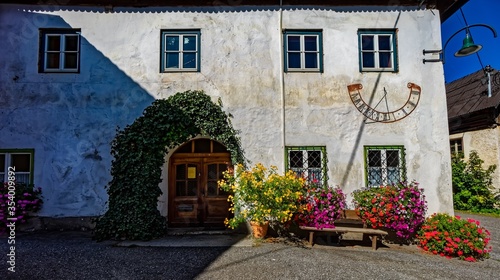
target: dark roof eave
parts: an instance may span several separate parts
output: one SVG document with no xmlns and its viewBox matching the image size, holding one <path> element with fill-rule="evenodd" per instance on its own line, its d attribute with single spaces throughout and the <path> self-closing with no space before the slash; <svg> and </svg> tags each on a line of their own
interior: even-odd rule
<svg viewBox="0 0 500 280">
<path fill-rule="evenodd" d="M 167 1 L 155 0 L 51 0 L 47 1 L 33 0 L 26 0 L 10 1 L 1 1 L 6 4 L 20 4 L 50 6 L 98 6 L 102 7 L 106 6 L 123 7 L 159 7 L 163 6 L 167 7 L 172 6 L 178 7 L 183 6 L 193 7 L 194 6 L 277 6 L 281 4 L 285 6 L 378 6 L 388 6 L 388 0 L 331 0 L 327 1 L 323 0 L 249 0 L 241 1 L 241 4 L 233 4 L 234 1 L 224 0 L 219 1 L 179 0 L 171 0 Z M 435 8 L 439 10 L 442 23 L 469 0 L 399 0 L 396 6 L 417 6 L 421 5 L 425 8 Z"/>
</svg>

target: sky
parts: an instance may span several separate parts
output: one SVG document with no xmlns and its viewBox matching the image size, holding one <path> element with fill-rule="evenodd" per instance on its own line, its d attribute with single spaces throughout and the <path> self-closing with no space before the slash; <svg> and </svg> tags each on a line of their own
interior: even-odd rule
<svg viewBox="0 0 500 280">
<path fill-rule="evenodd" d="M 486 24 L 492 27 L 498 33 L 496 39 L 492 31 L 486 27 L 473 27 L 469 29 L 475 44 L 480 44 L 483 48 L 477 53 L 484 66 L 489 65 L 495 69 L 500 71 L 500 0 L 470 0 L 461 8 L 468 25 L 479 24 Z M 453 34 L 466 26 L 462 12 L 458 11 L 442 23 L 442 44 L 443 48 L 448 38 L 450 40 L 444 51 L 445 59 L 444 70 L 446 83 L 448 83 L 468 75 L 482 69 L 481 64 L 478 59 L 478 55 L 474 54 L 464 57 L 455 57 L 454 53 L 461 48 L 463 39 L 465 38 L 465 29 L 450 39 Z"/>
</svg>

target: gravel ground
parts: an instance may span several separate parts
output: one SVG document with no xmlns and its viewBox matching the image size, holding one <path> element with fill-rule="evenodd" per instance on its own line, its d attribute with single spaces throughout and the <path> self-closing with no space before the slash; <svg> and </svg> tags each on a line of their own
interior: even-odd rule
<svg viewBox="0 0 500 280">
<path fill-rule="evenodd" d="M 1 258 L 0 269 L 0 279 L 240 279 L 478 279 L 498 279 L 500 272 L 500 219 L 475 215 L 456 213 L 459 215 L 476 219 L 491 232 L 493 250 L 490 259 L 473 263 L 438 256 L 426 253 L 413 246 L 404 246 L 392 245 L 384 246 L 373 252 L 369 246 L 315 246 L 310 248 L 292 244 L 263 242 L 257 243 L 252 247 L 119 247 L 113 241 L 96 242 L 91 239 L 91 234 L 87 232 L 50 232 L 18 233 L 16 237 L 16 264 L 14 273 L 8 271 L 7 257 L 9 246 L 4 238 L 0 245 Z"/>
</svg>

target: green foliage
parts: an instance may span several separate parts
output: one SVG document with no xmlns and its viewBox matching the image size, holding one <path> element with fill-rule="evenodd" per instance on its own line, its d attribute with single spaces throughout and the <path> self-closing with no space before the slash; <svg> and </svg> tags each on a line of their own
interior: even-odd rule
<svg viewBox="0 0 500 280">
<path fill-rule="evenodd" d="M 220 100 L 218 105 L 212 102 L 211 98 L 201 91 L 188 91 L 173 95 L 167 99 L 155 100 L 133 124 L 129 125 L 122 130 L 117 130 L 117 135 L 112 142 L 111 153 L 114 157 L 111 169 L 112 180 L 107 187 L 108 197 L 108 211 L 96 221 L 95 238 L 99 240 L 112 239 L 133 239 L 148 240 L 162 236 L 165 232 L 166 222 L 157 209 L 158 198 L 162 192 L 158 186 L 161 181 L 161 168 L 164 162 L 164 156 L 170 148 L 177 146 L 198 135 L 207 136 L 224 144 L 231 154 L 233 163 L 245 163 L 243 152 L 237 133 L 233 128 L 228 115 L 224 112 Z"/>
<path fill-rule="evenodd" d="M 224 172 L 224 180 L 219 181 L 219 187 L 223 190 L 234 193 L 228 198 L 231 203 L 231 210 L 234 214 L 233 218 L 225 220 L 225 224 L 231 228 L 235 228 L 245 221 L 250 221 L 262 224 L 268 221 L 276 221 L 283 224 L 291 220 L 293 215 L 297 210 L 299 206 L 299 199 L 303 193 L 304 179 L 297 177 L 295 173 L 290 170 L 283 175 L 279 175 L 275 166 L 268 168 L 259 163 L 249 170 L 245 170 L 244 165 L 237 165 L 235 172 L 231 171 Z"/>
<path fill-rule="evenodd" d="M 493 192 L 492 179 L 492 175 L 496 168 L 495 164 L 485 169 L 482 168 L 483 163 L 476 151 L 471 151 L 468 162 L 467 163 L 461 155 L 452 157 L 452 180 L 454 199 L 454 207 L 458 210 L 465 210 L 477 212 L 487 211 L 489 209 L 494 209 L 495 199 Z"/>
</svg>

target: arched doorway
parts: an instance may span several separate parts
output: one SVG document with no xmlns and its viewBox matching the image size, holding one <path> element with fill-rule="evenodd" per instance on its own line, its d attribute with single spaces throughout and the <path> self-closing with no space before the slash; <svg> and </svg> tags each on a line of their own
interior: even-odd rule
<svg viewBox="0 0 500 280">
<path fill-rule="evenodd" d="M 224 219 L 229 216 L 229 211 L 228 193 L 225 192 L 218 188 L 217 181 L 223 178 L 223 172 L 227 170 L 231 165 L 231 156 L 224 145 L 213 140 L 207 139 L 195 139 L 182 145 L 173 153 L 169 160 L 168 211 L 168 218 L 169 226 L 174 227 L 189 227 L 194 226 L 211 227 L 224 227 Z"/>
</svg>

